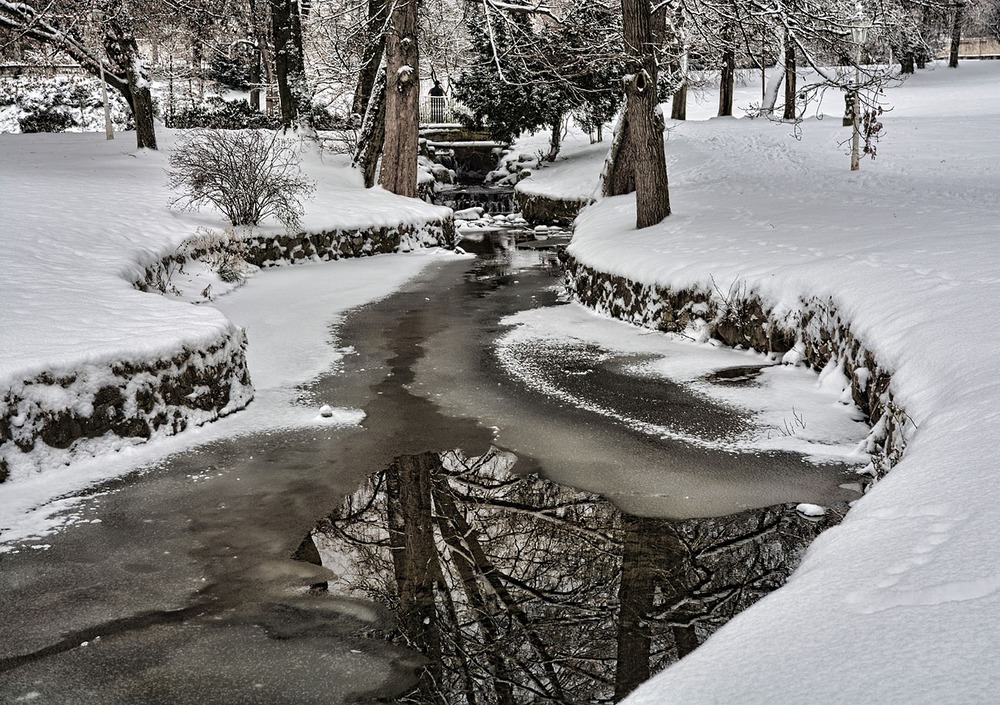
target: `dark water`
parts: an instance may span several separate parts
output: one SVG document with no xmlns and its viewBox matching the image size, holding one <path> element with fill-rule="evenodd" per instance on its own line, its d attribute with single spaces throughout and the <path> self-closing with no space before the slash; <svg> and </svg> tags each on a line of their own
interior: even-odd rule
<svg viewBox="0 0 1000 705">
<path fill-rule="evenodd" d="M 797 516 L 786 504 L 806 500 L 833 506 L 854 496 L 838 488 L 844 469 L 813 467 L 793 456 L 733 456 L 673 445 L 531 391 L 499 371 L 492 342 L 506 330 L 501 317 L 532 306 L 559 305 L 560 272 L 552 252 L 514 249 L 510 233 L 462 244 L 483 254 L 479 261 L 443 260 L 397 294 L 353 313 L 339 329 L 339 344 L 354 347 L 341 372 L 303 390 L 367 414 L 361 427 L 269 433 L 207 445 L 98 489 L 79 511 L 84 521 L 47 540 L 49 550 L 0 555 L 0 702 L 75 703 L 331 703 L 394 699 L 445 702 L 607 701 L 692 646 L 732 612 L 780 582 L 802 547 L 820 526 Z M 612 357 L 588 366 L 593 350 L 568 350 L 567 365 L 601 374 L 600 399 L 665 422 L 684 404 L 681 390 L 636 383 Z M 713 433 L 742 422 L 731 410 L 689 405 L 675 423 Z M 524 349 L 524 360 L 548 361 L 560 351 Z"/>
<path fill-rule="evenodd" d="M 805 546 L 835 519 L 807 520 L 789 507 L 773 507 L 710 520 L 671 521 L 627 516 L 602 498 L 534 477 L 514 476 L 515 456 L 492 449 L 481 457 L 469 458 L 459 451 L 400 457 L 337 507 L 311 534 L 323 562 L 339 575 L 317 589 L 345 596 L 368 598 L 393 608 L 398 623 L 382 635 L 390 642 L 413 648 L 426 657 L 417 686 L 399 698 L 403 702 L 430 703 L 615 702 L 666 665 L 693 650 L 701 640 L 741 610 L 784 582 Z"/>
<path fill-rule="evenodd" d="M 432 703 L 613 702 L 692 649 L 732 616 L 783 583 L 812 539 L 846 512 L 843 468 L 819 469 L 790 454 L 737 455 L 701 451 L 656 438 L 532 392 L 498 372 L 492 342 L 507 329 L 499 321 L 504 314 L 529 307 L 558 305 L 559 266 L 546 242 L 519 242 L 528 234 L 502 231 L 460 245 L 480 257 L 457 290 L 444 291 L 421 306 L 440 311 L 431 319 L 450 321 L 441 329 L 427 328 L 412 310 L 423 336 L 417 354 L 392 370 L 394 383 L 381 388 L 380 396 L 419 426 L 434 425 L 438 444 L 468 432 L 478 443 L 400 453 L 331 511 L 306 538 L 307 553 L 338 576 L 315 586 L 315 593 L 372 600 L 393 610 L 396 622 L 375 636 L 414 649 L 425 657 L 417 684 L 398 698 L 401 702 Z M 743 429 L 747 420 L 735 410 L 707 404 L 673 382 L 630 377 L 621 362 L 588 345 L 526 348 L 517 352 L 561 388 L 642 419 L 712 439 Z M 799 515 L 793 503 L 810 498 L 832 506 L 820 520 Z M 747 383 L 755 369 L 719 374 L 719 383 Z M 369 326 L 382 308 L 377 305 L 358 320 Z"/>
</svg>

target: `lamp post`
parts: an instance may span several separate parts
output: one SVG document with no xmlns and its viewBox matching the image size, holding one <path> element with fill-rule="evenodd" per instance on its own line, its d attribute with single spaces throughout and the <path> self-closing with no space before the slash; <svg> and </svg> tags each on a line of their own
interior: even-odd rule
<svg viewBox="0 0 1000 705">
<path fill-rule="evenodd" d="M 105 81 L 105 75 L 103 62 L 103 58 L 99 56 L 100 66 L 100 78 L 104 111 L 105 127 L 107 140 L 114 140 L 114 133 L 110 113 L 110 109 L 108 97 L 107 85 Z"/>
</svg>

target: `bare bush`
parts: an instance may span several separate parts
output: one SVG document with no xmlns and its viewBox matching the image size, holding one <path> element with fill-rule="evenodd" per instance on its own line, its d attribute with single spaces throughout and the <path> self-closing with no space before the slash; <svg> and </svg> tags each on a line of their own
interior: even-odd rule
<svg viewBox="0 0 1000 705">
<path fill-rule="evenodd" d="M 262 219 L 272 216 L 288 228 L 297 226 L 303 213 L 302 200 L 312 194 L 314 186 L 301 172 L 299 155 L 288 142 L 280 138 L 279 133 L 256 130 L 206 130 L 191 131 L 181 138 L 170 158 L 169 185 L 180 193 L 171 204 L 187 209 L 196 209 L 205 204 L 213 205 L 223 212 L 234 226 L 259 225 Z"/>
</svg>

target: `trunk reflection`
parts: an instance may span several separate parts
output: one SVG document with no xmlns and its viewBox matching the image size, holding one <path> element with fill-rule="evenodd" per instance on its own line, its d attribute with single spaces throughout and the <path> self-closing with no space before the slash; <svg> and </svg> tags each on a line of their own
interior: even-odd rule
<svg viewBox="0 0 1000 705">
<path fill-rule="evenodd" d="M 317 526 L 312 535 L 323 563 L 341 577 L 327 588 L 340 594 L 371 599 L 390 606 L 398 615 L 398 628 L 386 637 L 414 648 L 426 657 L 418 689 L 401 697 L 402 702 L 509 705 L 539 701 L 565 703 L 617 701 L 658 670 L 694 649 L 704 638 L 736 613 L 783 583 L 804 547 L 822 530 L 840 518 L 831 514 L 818 522 L 798 515 L 791 506 L 778 506 L 720 518 L 674 521 L 624 515 L 605 499 L 534 477 L 513 476 L 514 455 L 494 449 L 482 457 L 468 458 L 460 451 L 404 456 L 376 475 Z"/>
</svg>

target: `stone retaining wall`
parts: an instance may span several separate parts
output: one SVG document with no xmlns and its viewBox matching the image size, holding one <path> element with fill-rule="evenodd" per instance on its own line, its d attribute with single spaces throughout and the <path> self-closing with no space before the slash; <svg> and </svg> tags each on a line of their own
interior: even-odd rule
<svg viewBox="0 0 1000 705">
<path fill-rule="evenodd" d="M 450 247 L 454 246 L 455 234 L 453 221 L 449 218 L 441 221 L 431 221 L 425 223 L 363 229 L 338 229 L 312 234 L 303 233 L 290 235 L 251 237 L 244 240 L 246 248 L 243 258 L 250 263 L 259 266 L 268 266 L 316 259 L 327 260 L 392 253 L 400 250 L 432 245 Z"/>
<path fill-rule="evenodd" d="M 565 199 L 548 197 L 536 194 L 528 194 L 519 190 L 515 190 L 516 205 L 525 220 L 532 225 L 559 225 L 566 226 L 570 225 L 582 209 L 594 201 L 590 199 Z"/>
<path fill-rule="evenodd" d="M 232 325 L 215 340 L 200 350 L 184 347 L 171 357 L 152 361 L 116 363 L 110 366 L 88 365 L 71 372 L 56 374 L 48 372 L 15 384 L 0 397 L 0 483 L 8 479 L 12 454 L 29 454 L 38 459 L 36 465 L 46 462 L 45 448 L 76 451 L 84 441 L 109 435 L 140 442 L 153 436 L 175 434 L 192 425 L 200 425 L 247 406 L 254 394 L 246 363 L 244 331 Z M 314 234 L 283 234 L 275 236 L 252 236 L 240 240 L 240 257 L 260 267 L 316 260 L 331 260 L 407 250 L 426 245 L 453 246 L 454 224 L 450 218 L 438 221 L 363 229 L 337 229 Z M 133 285 L 143 291 L 163 291 L 170 272 L 177 264 L 206 255 L 208 251 L 180 250 L 147 267 Z"/>
<path fill-rule="evenodd" d="M 841 317 L 832 301 L 815 298 L 803 300 L 797 316 L 777 320 L 755 293 L 741 290 L 725 292 L 711 289 L 673 289 L 641 283 L 599 271 L 570 257 L 566 261 L 567 285 L 576 300 L 606 315 L 644 327 L 669 332 L 682 332 L 697 319 L 705 320 L 712 336 L 731 346 L 749 348 L 766 354 L 779 355 L 796 349 L 805 363 L 819 370 L 835 359 L 850 382 L 853 400 L 867 416 L 872 426 L 867 449 L 873 458 L 868 471 L 874 480 L 879 479 L 901 458 L 910 421 L 903 410 L 895 404 L 889 391 L 890 373 L 879 365 L 874 355 L 861 344 L 852 333 L 848 322 Z"/>
<path fill-rule="evenodd" d="M 43 449 L 67 450 L 83 441 L 111 434 L 124 439 L 146 440 L 155 435 L 173 435 L 192 425 L 200 425 L 245 407 L 253 397 L 245 356 L 246 338 L 242 329 L 232 325 L 212 343 L 201 349 L 183 348 L 171 357 L 137 362 L 120 362 L 107 366 L 90 364 L 69 372 L 57 374 L 45 372 L 5 390 L 0 406 L 0 483 L 9 475 L 8 457 L 12 453 L 34 454 L 39 466 L 47 460 Z"/>
</svg>

